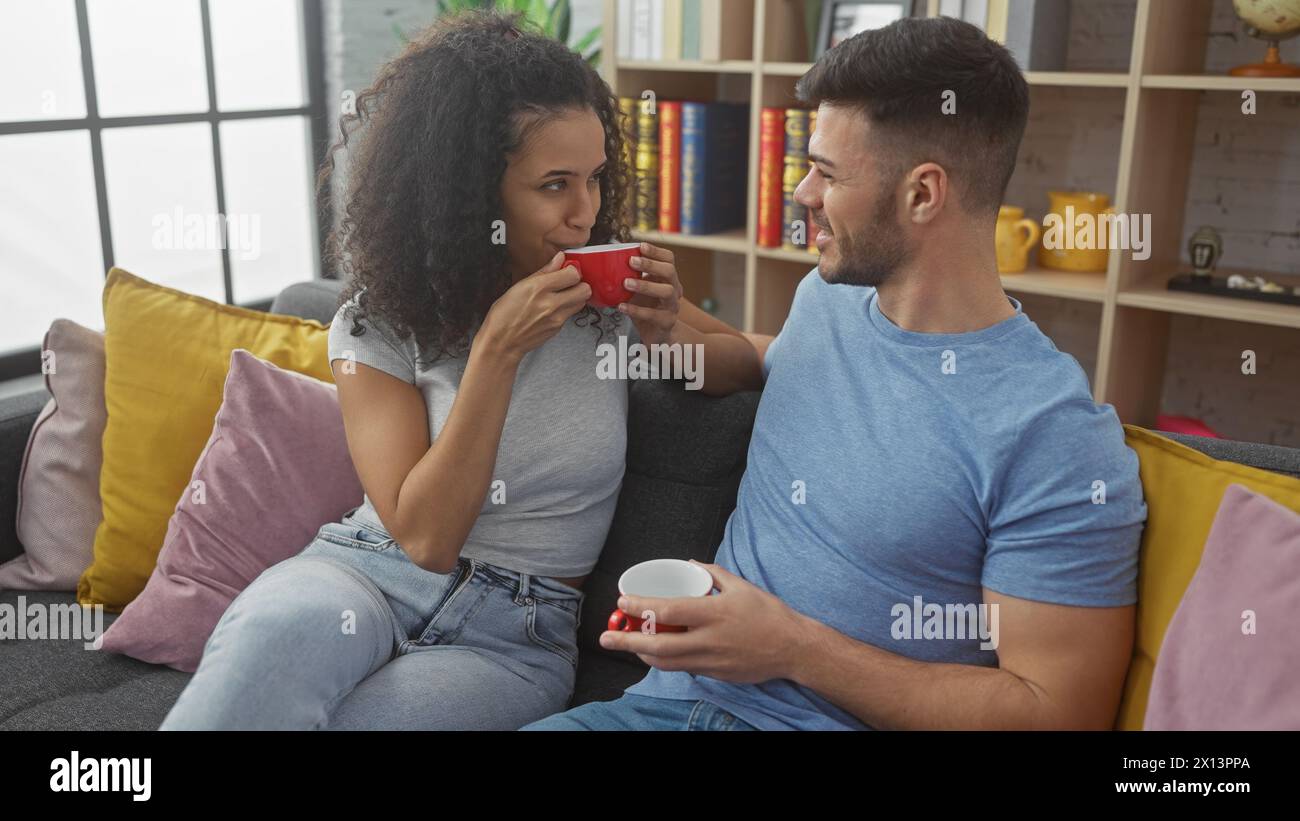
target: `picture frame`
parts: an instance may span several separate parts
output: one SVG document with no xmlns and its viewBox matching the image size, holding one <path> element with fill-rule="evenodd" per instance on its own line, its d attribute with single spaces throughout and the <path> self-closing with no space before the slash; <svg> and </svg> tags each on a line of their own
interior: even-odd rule
<svg viewBox="0 0 1300 821">
<path fill-rule="evenodd" d="M 882 27 L 896 20 L 915 15 L 918 8 L 924 9 L 925 0 L 823 0 L 814 60 L 821 58 L 827 50 L 845 39 L 863 31 Z"/>
</svg>

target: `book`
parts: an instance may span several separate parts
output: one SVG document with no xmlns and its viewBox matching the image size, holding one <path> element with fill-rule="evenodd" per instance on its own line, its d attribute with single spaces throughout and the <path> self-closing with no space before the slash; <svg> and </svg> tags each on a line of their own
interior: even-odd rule
<svg viewBox="0 0 1300 821">
<path fill-rule="evenodd" d="M 814 223 L 812 217 L 812 209 L 805 207 L 805 223 L 808 229 L 808 237 L 807 250 L 814 255 L 819 255 L 820 252 L 816 244 L 815 239 L 818 229 Z M 812 137 L 816 132 L 818 111 L 812 108 L 809 113 L 809 146 L 811 151 L 811 143 Z M 810 161 L 805 166 L 805 177 L 810 166 Z"/>
<path fill-rule="evenodd" d="M 665 232 L 680 233 L 681 147 L 681 117 L 682 103 L 678 101 L 662 101 L 658 102 L 659 128 L 659 143 L 658 230 Z"/>
<path fill-rule="evenodd" d="M 664 0 L 650 0 L 649 52 L 648 59 L 655 60 L 664 60 Z"/>
<path fill-rule="evenodd" d="M 632 20 L 631 27 L 632 49 L 632 59 L 641 60 L 649 59 L 650 55 L 651 0 L 632 0 Z"/>
<path fill-rule="evenodd" d="M 1008 18 L 1009 12 L 1008 0 L 987 0 L 986 18 L 984 28 L 988 37 L 999 43 L 1005 44 L 1009 22 Z"/>
<path fill-rule="evenodd" d="M 619 105 L 624 131 L 624 156 L 626 167 L 632 173 L 633 193 L 626 203 L 627 209 L 626 218 L 631 225 L 635 223 L 636 204 L 635 189 L 635 176 L 638 139 L 638 99 L 631 97 L 619 97 Z"/>
<path fill-rule="evenodd" d="M 658 178 L 659 174 L 657 110 L 652 100 L 638 100 L 638 135 L 636 159 L 635 212 L 635 225 L 638 230 L 647 231 L 658 230 Z"/>
<path fill-rule="evenodd" d="M 789 107 L 785 112 L 785 147 L 782 192 L 783 213 L 782 222 L 782 249 L 799 251 L 806 250 L 809 232 L 806 208 L 794 201 L 794 192 L 800 182 L 807 174 L 809 162 L 807 157 L 810 120 L 810 110 Z M 802 222 L 802 229 L 796 233 L 796 221 Z"/>
<path fill-rule="evenodd" d="M 662 0 L 661 4 L 662 12 L 662 59 L 669 60 L 680 60 L 682 56 L 682 0 Z"/>
<path fill-rule="evenodd" d="M 760 144 L 757 242 L 760 247 L 779 248 L 782 242 L 783 202 L 782 197 L 785 145 L 785 109 L 781 107 L 765 107 L 761 110 L 760 125 Z"/>
<path fill-rule="evenodd" d="M 631 59 L 633 55 L 632 36 L 633 12 L 633 0 L 618 0 L 616 28 L 617 34 L 617 56 L 622 59 Z"/>
<path fill-rule="evenodd" d="M 988 0 L 963 0 L 962 7 L 962 19 L 983 29 L 987 25 L 988 17 Z"/>
<path fill-rule="evenodd" d="M 1014 56 L 1022 71 L 1062 71 L 1066 69 L 1065 58 L 1068 48 L 1070 8 L 1068 0 L 1011 0 L 1008 11 L 1005 44 Z"/>
<path fill-rule="evenodd" d="M 700 46 L 701 0 L 682 0 L 682 60 L 700 60 Z"/>
<path fill-rule="evenodd" d="M 681 110 L 681 232 L 687 234 L 712 234 L 745 225 L 746 185 L 748 150 L 748 108 L 747 104 L 683 102 Z"/>
<path fill-rule="evenodd" d="M 701 0 L 700 41 L 700 60 L 715 61 L 734 59 L 749 59 L 752 53 L 752 42 L 755 7 L 753 0 Z"/>
</svg>

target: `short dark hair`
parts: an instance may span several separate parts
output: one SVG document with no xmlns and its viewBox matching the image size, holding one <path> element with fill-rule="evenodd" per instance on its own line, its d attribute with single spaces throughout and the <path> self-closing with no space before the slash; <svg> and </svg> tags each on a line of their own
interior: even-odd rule
<svg viewBox="0 0 1300 821">
<path fill-rule="evenodd" d="M 974 25 L 950 17 L 901 19 L 881 28 L 862 32 L 833 47 L 796 83 L 796 98 L 814 106 L 824 102 L 857 110 L 883 135 L 890 156 L 886 163 L 889 173 L 896 175 L 927 161 L 937 162 L 947 171 L 967 212 L 984 216 L 997 213 L 1013 173 L 1028 114 L 1030 91 L 1011 53 Z M 943 114 L 944 92 L 954 92 L 955 113 Z"/>
</svg>

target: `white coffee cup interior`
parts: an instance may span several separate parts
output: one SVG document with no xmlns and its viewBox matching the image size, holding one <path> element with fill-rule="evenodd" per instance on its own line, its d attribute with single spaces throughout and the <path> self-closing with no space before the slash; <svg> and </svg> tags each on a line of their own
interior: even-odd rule
<svg viewBox="0 0 1300 821">
<path fill-rule="evenodd" d="M 588 246 L 565 250 L 565 254 L 589 254 L 621 250 L 625 250 L 630 248 L 639 247 L 639 243 L 616 243 L 593 246 Z"/>
<path fill-rule="evenodd" d="M 707 595 L 713 588 L 713 578 L 704 568 L 686 561 L 677 559 L 656 559 L 637 564 L 625 571 L 619 579 L 618 588 L 621 594 L 651 597 L 695 597 Z"/>
</svg>

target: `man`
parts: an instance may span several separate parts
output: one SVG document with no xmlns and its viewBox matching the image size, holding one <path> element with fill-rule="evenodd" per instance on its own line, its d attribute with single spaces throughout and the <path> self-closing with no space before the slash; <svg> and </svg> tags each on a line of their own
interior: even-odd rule
<svg viewBox="0 0 1300 821">
<path fill-rule="evenodd" d="M 820 266 L 801 281 L 784 327 L 775 339 L 750 335 L 765 381 L 739 495 L 711 572 L 720 593 L 701 599 L 621 598 L 620 608 L 689 627 L 687 633 L 604 633 L 602 646 L 636 653 L 654 669 L 616 701 L 582 705 L 525 729 L 718 729 L 1109 728 L 1114 720 L 1132 648 L 1138 547 L 1146 512 L 1136 462 L 1112 407 L 1094 405 L 1085 375 L 1072 357 L 1060 352 L 1001 288 L 993 243 L 996 214 L 1015 165 L 1028 111 L 1028 87 L 1009 53 L 968 23 L 943 18 L 907 19 L 851 38 L 828 52 L 796 85 L 799 99 L 820 107 L 808 157 L 813 166 L 794 194 L 819 229 Z M 724 385 L 746 373 L 742 357 L 719 355 L 708 361 L 704 376 Z M 674 338 L 689 342 L 702 337 L 680 322 Z"/>
</svg>

